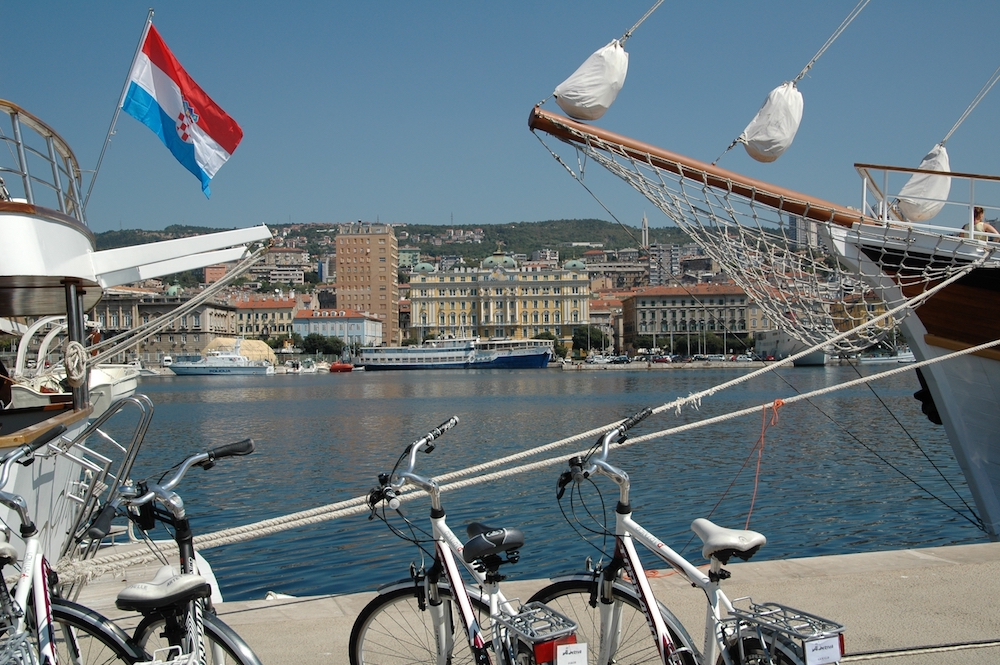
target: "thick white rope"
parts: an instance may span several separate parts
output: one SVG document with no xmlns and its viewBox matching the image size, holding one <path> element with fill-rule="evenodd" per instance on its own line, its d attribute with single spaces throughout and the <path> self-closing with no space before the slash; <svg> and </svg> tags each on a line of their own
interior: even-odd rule
<svg viewBox="0 0 1000 665">
<path fill-rule="evenodd" d="M 75 388 L 82 386 L 86 380 L 87 376 L 87 352 L 84 346 L 80 343 L 76 341 L 67 341 L 64 352 L 64 362 L 67 380 L 70 385 Z"/>
<path fill-rule="evenodd" d="M 367 496 L 361 496 L 329 505 L 199 536 L 193 540 L 198 551 L 243 542 L 289 530 L 368 512 Z M 131 566 L 159 561 L 161 554 L 145 549 L 138 549 L 104 556 L 85 561 L 60 560 L 55 568 L 66 581 L 85 582 L 108 573 L 117 573 Z M 999 346 L 1000 339 L 916 363 L 902 364 L 898 367 L 854 380 L 781 399 L 780 404 L 787 405 L 823 396 L 860 385 L 874 382 L 916 369 Z M 586 455 L 589 449 L 581 450 L 502 470 L 440 485 L 441 492 L 448 492 L 562 464 L 570 457 Z M 628 439 L 621 447 L 629 446 L 760 413 L 761 409 L 772 409 L 779 404 L 779 399 L 767 403 Z M 599 428 L 583 434 L 505 458 L 512 460 L 572 442 L 607 429 Z M 437 483 L 473 473 L 477 470 L 503 463 L 502 459 L 436 477 Z M 402 502 L 427 495 L 423 490 L 403 491 L 399 498 Z M 157 543 L 164 553 L 176 553 L 176 547 L 173 542 Z M 653 410 L 655 414 L 672 405 L 664 405 Z"/>
</svg>

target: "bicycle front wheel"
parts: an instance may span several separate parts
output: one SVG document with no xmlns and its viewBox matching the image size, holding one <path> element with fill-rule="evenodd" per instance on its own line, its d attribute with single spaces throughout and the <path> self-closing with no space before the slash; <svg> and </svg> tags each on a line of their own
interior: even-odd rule
<svg viewBox="0 0 1000 665">
<path fill-rule="evenodd" d="M 148 660 L 144 652 L 115 624 L 101 615 L 80 605 L 66 600 L 53 598 L 51 607 L 55 636 L 56 653 L 59 662 L 75 665 L 109 665 L 115 663 L 131 664 Z"/>
<path fill-rule="evenodd" d="M 351 665 L 384 665 L 429 664 L 437 662 L 437 648 L 432 617 L 428 609 L 420 610 L 415 588 L 411 585 L 378 595 L 366 606 L 354 624 L 350 638 L 349 649 Z M 446 618 L 453 645 L 451 657 L 448 662 L 452 665 L 466 665 L 475 663 L 458 609 L 448 588 L 440 586 L 440 596 L 448 611 Z M 488 605 L 472 597 L 472 604 L 482 631 L 488 630 L 490 613 Z M 483 635 L 488 640 L 490 635 Z"/>
<path fill-rule="evenodd" d="M 601 650 L 600 635 L 609 634 L 614 643 L 611 648 L 610 662 L 631 665 L 662 662 L 657 646 L 645 614 L 635 594 L 627 589 L 616 586 L 613 591 L 612 620 L 616 620 L 616 625 L 603 631 L 601 625 L 600 600 L 592 607 L 590 602 L 596 585 L 595 581 L 580 579 L 555 582 L 537 592 L 530 600 L 543 603 L 577 623 L 576 639 L 578 643 L 588 643 L 588 665 L 597 665 Z M 675 645 L 678 649 L 686 647 L 680 654 L 685 665 L 695 665 L 695 659 L 691 649 L 690 638 L 682 640 L 674 629 L 668 628 Z M 663 615 L 668 625 L 677 625 L 676 619 Z"/>
<path fill-rule="evenodd" d="M 262 665 L 254 652 L 237 633 L 216 616 L 205 612 L 203 616 L 204 625 L 207 665 Z M 164 637 L 165 618 L 153 615 L 145 618 L 136 629 L 134 639 L 151 657 L 156 650 L 168 647 L 169 643 Z"/>
</svg>

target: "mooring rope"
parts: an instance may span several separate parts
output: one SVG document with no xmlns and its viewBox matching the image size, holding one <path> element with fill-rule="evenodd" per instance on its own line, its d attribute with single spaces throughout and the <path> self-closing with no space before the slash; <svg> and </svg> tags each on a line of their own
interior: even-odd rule
<svg viewBox="0 0 1000 665">
<path fill-rule="evenodd" d="M 626 447 L 722 423 L 749 415 L 759 414 L 761 409 L 773 409 L 779 401 L 785 406 L 887 378 L 916 369 L 999 346 L 999 339 L 920 362 L 903 364 L 899 367 L 847 382 L 776 400 L 628 439 L 618 447 Z M 370 512 L 365 495 L 316 508 L 195 537 L 195 546 L 199 551 L 239 543 L 293 529 Z M 444 481 L 510 461 L 514 461 L 603 432 L 623 421 L 619 420 L 603 428 L 599 428 L 531 450 L 436 477 L 441 493 L 453 491 L 563 464 L 569 457 L 587 455 L 589 448 L 482 475 L 449 482 Z M 159 561 L 160 553 L 146 549 L 137 549 L 98 557 L 84 561 L 60 560 L 55 568 L 65 581 L 85 582 L 109 573 L 116 573 L 129 567 Z M 405 491 L 399 496 L 400 501 L 409 501 L 427 495 L 423 490 L 415 490 Z M 156 543 L 162 552 L 175 553 L 177 548 L 173 542 Z"/>
</svg>

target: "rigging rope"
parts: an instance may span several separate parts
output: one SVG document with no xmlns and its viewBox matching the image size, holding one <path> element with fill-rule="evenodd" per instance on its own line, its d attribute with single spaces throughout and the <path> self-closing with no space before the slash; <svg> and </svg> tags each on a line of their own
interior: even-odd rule
<svg viewBox="0 0 1000 665">
<path fill-rule="evenodd" d="M 815 55 L 796 77 L 792 83 L 798 83 L 808 72 L 813 67 L 816 62 L 834 42 L 846 28 L 860 13 L 869 2 L 871 0 L 862 0 L 859 3 Z"/>
<path fill-rule="evenodd" d="M 980 91 L 966 110 L 940 143 L 940 145 L 944 145 L 958 128 L 971 113 L 1000 78 L 1000 68 L 998 68 Z"/>
<path fill-rule="evenodd" d="M 167 327 L 203 303 L 244 274 L 256 263 L 260 256 L 268 251 L 269 246 L 265 244 L 254 251 L 246 257 L 231 271 L 200 293 L 167 314 L 137 327 L 105 340 L 90 349 L 109 347 L 88 359 L 87 364 L 92 367 L 104 362 L 116 355 L 139 344 Z"/>
<path fill-rule="evenodd" d="M 626 41 L 639 26 L 662 4 L 663 0 L 657 0 L 653 6 L 640 18 L 638 22 L 625 32 L 619 42 L 622 46 Z"/>
</svg>

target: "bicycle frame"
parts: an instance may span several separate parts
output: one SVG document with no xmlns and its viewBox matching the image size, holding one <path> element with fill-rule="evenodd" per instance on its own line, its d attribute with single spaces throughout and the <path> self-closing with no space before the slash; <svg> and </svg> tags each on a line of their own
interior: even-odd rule
<svg viewBox="0 0 1000 665">
<path fill-rule="evenodd" d="M 27 613 L 23 611 L 28 605 L 28 599 L 30 594 L 34 607 L 35 630 L 38 637 L 38 650 L 39 662 L 57 663 L 55 651 L 55 627 L 52 619 L 51 604 L 48 585 L 48 576 L 49 566 L 43 555 L 39 552 L 40 542 L 37 537 L 29 537 L 25 542 L 25 553 L 22 560 L 21 572 L 16 585 L 13 598 L 16 620 L 14 627 L 14 635 L 22 635 L 27 628 Z"/>
<path fill-rule="evenodd" d="M 681 662 L 678 652 L 651 588 L 635 546 L 636 540 L 706 594 L 707 605 L 702 663 L 715 664 L 720 657 L 728 665 L 733 663 L 732 645 L 737 644 L 742 662 L 745 637 L 755 639 L 769 656 L 771 650 L 785 651 L 796 648 L 789 641 L 800 640 L 804 651 L 807 644 L 822 640 L 841 639 L 838 655 L 843 653 L 842 626 L 819 617 L 774 603 L 755 604 L 750 600 L 750 609 L 736 608 L 720 587 L 720 582 L 730 575 L 721 567 L 731 554 L 710 556 L 710 566 L 707 574 L 693 565 L 633 519 L 629 497 L 630 485 L 628 473 L 607 462 L 611 440 L 625 441 L 625 432 L 652 413 L 647 408 L 606 433 L 600 441 L 601 450 L 586 461 L 579 458 L 570 459 L 570 470 L 559 478 L 559 497 L 570 480 L 578 482 L 595 474 L 606 475 L 619 486 L 619 499 L 616 507 L 615 550 L 611 563 L 598 571 L 601 629 L 599 663 L 607 663 L 617 651 L 620 611 L 613 602 L 613 586 L 621 569 L 625 571 L 646 617 L 663 664 Z M 741 538 L 748 536 L 758 539 L 756 547 L 748 550 L 747 559 L 764 541 L 763 535 L 739 531 Z M 815 662 L 833 662 L 825 658 Z"/>
<path fill-rule="evenodd" d="M 705 593 L 708 601 L 702 659 L 704 663 L 715 663 L 720 653 L 725 653 L 725 637 L 723 629 L 721 607 L 728 613 L 733 609 L 732 603 L 722 590 L 717 577 L 706 575 L 636 522 L 630 511 L 626 513 L 616 513 L 616 546 L 612 568 L 616 568 L 615 562 L 621 562 L 636 593 L 640 598 L 663 661 L 668 664 L 670 656 L 676 649 L 660 613 L 655 610 L 657 603 L 634 543 L 636 540 L 663 561 L 682 574 L 693 584 Z M 610 605 L 602 605 L 602 625 L 611 627 Z M 713 557 L 710 570 L 717 574 L 722 565 Z M 608 653 L 602 648 L 600 662 L 607 662 Z M 612 645 L 610 640 L 602 640 L 602 647 L 608 648 Z"/>
<path fill-rule="evenodd" d="M 491 643 L 499 663 L 513 664 L 526 635 L 516 623 L 530 616 L 551 615 L 551 610 L 541 605 L 516 609 L 500 591 L 499 558 L 494 554 L 488 555 L 497 561 L 488 563 L 484 557 L 468 563 L 463 555 L 465 546 L 448 526 L 437 482 L 414 473 L 417 453 L 421 451 L 430 452 L 433 448 L 429 443 L 457 424 L 458 418 L 452 418 L 409 446 L 404 455 L 409 460 L 404 470 L 380 475 L 380 487 L 373 490 L 368 502 L 374 510 L 383 500 L 392 510 L 399 510 L 398 492 L 409 482 L 427 492 L 431 499 L 430 518 L 435 549 L 433 566 L 427 571 L 410 571 L 414 581 L 423 584 L 433 631 L 438 665 L 446 665 L 451 659 L 454 643 L 451 609 L 442 598 L 439 587 L 442 575 L 450 588 L 452 600 L 457 606 L 464 631 L 477 665 L 487 665 L 491 662 L 487 644 Z M 489 606 L 489 626 L 482 626 L 475 612 L 469 589 L 462 578 L 461 567 L 468 571 L 481 590 L 476 599 Z M 529 641 L 532 649 L 546 641 L 539 631 Z M 550 633 L 554 640 L 567 633 L 562 629 Z M 491 640 L 487 641 L 484 632 L 488 632 Z"/>
</svg>

